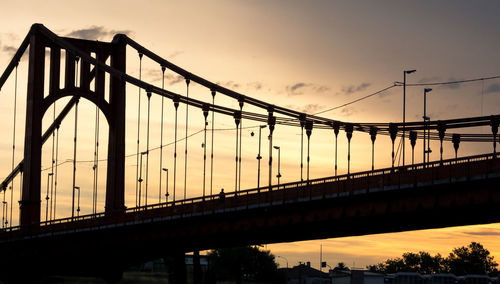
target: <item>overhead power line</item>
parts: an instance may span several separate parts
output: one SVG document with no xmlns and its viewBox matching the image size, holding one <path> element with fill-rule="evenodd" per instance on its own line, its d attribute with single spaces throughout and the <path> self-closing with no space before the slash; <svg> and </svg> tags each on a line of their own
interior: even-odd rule
<svg viewBox="0 0 500 284">
<path fill-rule="evenodd" d="M 237 128 L 231 127 L 233 128 L 214 128 L 213 130 L 215 131 L 232 131 L 236 129 Z M 204 130 L 205 129 L 201 129 L 188 135 L 187 137 L 189 138 L 203 132 Z M 73 162 L 73 159 L 67 159 L 62 162 L 58 163 L 57 166 L 59 166 L 64 165 L 64 164 Z M 262 125 L 252 125 L 254 126 L 249 126 L 241 128 L 242 129 L 252 129 L 260 127 Z M 90 163 L 95 161 L 93 160 L 78 160 L 75 162 L 80 163 Z M 175 141 L 173 141 L 163 145 L 163 147 L 167 147 L 173 145 Z M 158 147 L 150 148 L 150 152 L 160 149 L 160 146 L 156 146 Z M 125 156 L 125 158 L 129 158 L 134 156 L 136 154 L 132 153 Z M 103 158 L 98 160 L 100 162 L 105 162 L 109 159 L 105 158 Z M 186 137 L 182 137 L 177 140 L 177 143 L 186 139 Z M 46 167 L 41 170 L 42 171 L 46 171 L 51 169 L 50 167 Z M 212 130 L 212 129 L 207 128 L 208 131 Z"/>
<path fill-rule="evenodd" d="M 392 85 L 380 90 L 370 94 L 354 100 L 350 102 L 331 108 L 315 113 L 314 115 L 318 115 L 327 112 L 332 111 L 337 109 L 342 108 L 355 103 L 366 99 L 381 93 L 397 86 L 400 86 L 395 83 L 395 84 Z"/>
<path fill-rule="evenodd" d="M 427 86 L 446 85 L 450 85 L 454 84 L 467 83 L 481 81 L 491 80 L 496 79 L 500 79 L 500 75 L 497 76 L 485 77 L 480 78 L 468 79 L 452 81 L 440 82 L 419 83 L 406 84 L 407 87 L 420 86 Z M 402 86 L 404 84 L 401 82 L 394 83 L 398 86 Z"/>
<path fill-rule="evenodd" d="M 416 83 L 406 84 L 407 87 L 425 86 L 448 85 L 481 81 L 491 80 L 496 79 L 500 79 L 500 75 L 495 76 L 470 79 L 459 80 L 453 81 L 435 82 L 423 83 Z M 364 96 L 344 104 L 321 111 L 314 114 L 317 115 L 345 107 L 358 102 L 364 100 L 381 93 L 390 89 L 394 87 L 399 87 L 403 86 L 403 82 L 395 82 L 394 84 L 385 88 L 370 94 Z"/>
</svg>

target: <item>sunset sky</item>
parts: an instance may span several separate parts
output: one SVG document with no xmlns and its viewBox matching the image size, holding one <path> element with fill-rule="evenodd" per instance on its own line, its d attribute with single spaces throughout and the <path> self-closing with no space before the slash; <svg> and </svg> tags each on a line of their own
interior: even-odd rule
<svg viewBox="0 0 500 284">
<path fill-rule="evenodd" d="M 151 50 L 189 71 L 226 87 L 267 102 L 312 114 L 338 106 L 403 80 L 403 70 L 416 69 L 417 73 L 408 75 L 408 83 L 438 82 L 487 77 L 500 75 L 500 2 L 446 0 L 440 1 L 301 1 L 289 0 L 151 1 L 21 1 L 3 0 L 0 8 L 0 72 L 5 68 L 33 23 L 41 23 L 58 35 L 110 42 L 115 33 L 124 33 Z M 479 241 L 500 259 L 500 224 L 485 225 L 268 245 L 273 254 L 287 258 L 290 266 L 309 260 L 313 266 L 319 267 L 319 247 L 323 244 L 323 258 L 331 266 L 342 260 L 349 266 L 363 267 L 406 252 L 423 250 L 446 255 L 452 248 Z M 486 80 L 478 82 L 435 87 L 428 97 L 428 113 L 433 120 L 496 114 L 500 111 L 500 80 Z M 358 122 L 396 122 L 402 120 L 402 87 L 395 87 L 381 94 L 347 107 L 323 113 L 327 118 Z M 216 127 L 214 191 L 224 187 L 229 192 L 234 186 L 234 130 L 234 121 L 229 118 L 216 117 Z M 127 85 L 127 155 L 127 207 L 135 204 L 137 112 L 138 89 Z M 278 126 L 274 144 L 282 146 L 281 159 L 282 183 L 300 180 L 300 130 Z M 0 92 L 0 124 L 5 138 L 0 143 L 0 178 L 9 174 L 11 161 L 14 80 L 12 75 Z M 313 130 L 312 140 L 311 169 L 313 178 L 333 175 L 333 132 Z M 257 138 L 249 133 L 257 131 L 257 122 L 244 122 L 243 141 L 243 188 L 255 188 L 257 167 Z M 79 161 L 93 161 L 95 108 L 87 101 L 81 102 Z M 189 170 L 195 173 L 189 176 L 188 196 L 200 196 L 203 132 L 190 137 Z M 23 152 L 27 59 L 26 55 L 19 65 L 18 121 L 16 137 L 16 162 L 20 161 Z M 352 171 L 369 170 L 371 145 L 368 135 L 354 133 Z M 70 162 L 61 166 L 60 194 L 57 217 L 69 216 L 71 211 L 71 176 Z M 78 182 L 82 189 L 82 215 L 91 212 L 92 163 L 80 162 Z M 423 108 L 423 87 L 408 87 L 407 92 L 406 121 L 421 120 Z M 61 127 L 60 161 L 72 160 L 73 111 Z M 379 137 L 376 146 L 376 167 L 390 166 L 390 139 Z M 141 78 L 161 87 L 161 67 L 144 59 Z M 152 97 L 152 147 L 159 146 L 160 98 Z M 157 202 L 159 169 L 157 149 L 149 160 L 152 165 L 150 203 Z M 173 105 L 165 100 L 166 115 L 164 145 L 173 141 Z M 182 79 L 167 71 L 165 89 L 185 95 L 186 87 Z M 178 198 L 182 198 L 184 140 L 178 143 Z M 195 133 L 203 128 L 202 111 L 192 109 L 190 113 L 189 134 Z M 127 73 L 139 77 L 138 53 L 128 49 Z M 470 145 L 462 144 L 460 155 L 491 152 L 491 145 Z M 339 137 L 339 171 L 346 172 L 346 140 L 343 132 Z M 210 91 L 192 83 L 189 95 L 207 102 L 211 101 Z M 102 212 L 105 180 L 105 161 L 99 173 L 99 207 Z M 267 179 L 267 128 L 263 134 L 263 185 Z M 142 95 L 141 148 L 144 152 L 146 101 Z M 101 159 L 106 157 L 105 119 L 101 116 Z M 173 145 L 164 149 L 165 165 L 172 172 Z M 50 165 L 51 142 L 43 146 L 43 169 Z M 179 108 L 179 137 L 184 137 L 185 106 Z M 219 95 L 215 102 L 237 109 L 237 102 Z M 47 174 L 46 170 L 42 175 L 42 197 L 46 189 Z M 51 123 L 52 108 L 44 118 L 44 127 Z M 445 158 L 454 156 L 452 147 L 446 145 Z M 434 144 L 432 160 L 438 158 L 438 144 Z M 467 131 L 490 133 L 487 127 Z M 266 113 L 246 105 L 244 110 Z M 421 155 L 417 145 L 415 155 L 419 163 Z M 19 199 L 18 191 L 14 191 L 14 204 Z M 18 214 L 14 205 L 14 225 Z M 278 258 L 280 265 L 285 266 L 284 259 Z M 57 102 L 58 111 L 65 104 Z M 411 153 L 407 147 L 407 162 Z"/>
</svg>

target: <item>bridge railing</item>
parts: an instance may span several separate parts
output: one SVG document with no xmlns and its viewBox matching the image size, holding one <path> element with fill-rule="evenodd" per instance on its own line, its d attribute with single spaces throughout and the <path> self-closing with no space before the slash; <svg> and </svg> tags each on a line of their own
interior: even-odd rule
<svg viewBox="0 0 500 284">
<path fill-rule="evenodd" d="M 390 168 L 386 168 L 372 171 L 368 171 L 321 178 L 304 181 L 286 183 L 269 187 L 264 187 L 224 193 L 224 198 L 231 198 L 266 192 L 305 187 L 328 183 L 343 182 L 347 182 L 354 183 L 358 180 L 370 177 L 381 177 L 385 176 L 398 177 L 398 181 L 406 183 L 414 183 L 415 176 L 410 174 L 418 170 L 423 170 L 428 169 L 424 174 L 422 181 L 428 181 L 429 179 L 438 178 L 444 176 L 451 176 L 448 174 L 445 175 L 436 173 L 436 170 L 451 165 L 464 164 L 468 165 L 475 162 L 490 160 L 500 157 L 499 153 L 493 153 L 447 160 L 431 162 L 424 164 L 419 164 Z M 131 208 L 127 208 L 126 212 L 135 212 L 180 205 L 191 204 L 195 203 L 221 199 L 221 194 L 216 194 L 203 197 L 196 197 L 145 206 Z M 431 175 L 426 179 L 425 175 Z M 412 180 L 407 180 L 411 176 Z M 406 180 L 401 180 L 401 178 L 406 178 Z M 382 179 L 382 185 L 384 184 Z"/>
</svg>

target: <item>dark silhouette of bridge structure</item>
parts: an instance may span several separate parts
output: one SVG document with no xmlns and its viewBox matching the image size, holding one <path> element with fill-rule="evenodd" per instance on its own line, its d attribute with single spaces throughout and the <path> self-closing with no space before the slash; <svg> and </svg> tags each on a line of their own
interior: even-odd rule
<svg viewBox="0 0 500 284">
<path fill-rule="evenodd" d="M 497 208 L 500 203 L 500 163 L 496 148 L 500 115 L 420 122 L 370 123 L 345 122 L 307 114 L 271 104 L 228 89 L 189 72 L 162 58 L 125 35 L 116 35 L 112 42 L 99 42 L 58 36 L 40 24 L 34 24 L 0 79 L 0 89 L 11 75 L 15 73 L 17 93 L 17 67 L 25 51 L 29 49 L 29 59 L 24 151 L 21 161 L 12 160 L 12 169 L 1 184 L 4 195 L 0 251 L 5 255 L 0 261 L 0 270 L 6 279 L 15 282 L 54 274 L 99 275 L 111 282 L 118 280 L 122 271 L 133 264 L 159 257 L 173 258 L 173 282 L 185 283 L 183 256 L 187 252 L 223 247 L 283 242 L 495 222 L 500 220 Z M 184 199 L 169 198 L 167 168 L 167 191 L 163 202 L 160 183 L 159 203 L 148 204 L 149 126 L 149 102 L 153 95 L 173 102 L 176 110 L 174 168 L 173 178 L 175 192 L 177 157 L 177 108 L 186 104 L 186 123 Z M 104 116 L 109 128 L 104 212 L 97 212 L 95 187 L 92 214 L 80 215 L 79 201 L 80 189 L 75 183 L 78 104 L 82 97 L 92 102 Z M 43 218 L 42 175 L 42 145 L 56 135 L 62 122 L 73 108 L 75 112 L 72 206 L 71 216 L 56 218 L 55 210 L 57 203 L 53 194 L 53 182 L 47 186 L 45 222 Z M 137 161 L 136 206 L 126 208 L 125 203 L 125 171 L 126 83 L 137 87 L 145 93 L 148 100 L 148 138 L 146 151 L 141 152 L 137 139 Z M 251 189 L 241 189 L 241 138 L 243 121 L 254 121 L 266 126 L 269 135 L 268 184 Z M 306 151 L 305 176 L 301 162 L 301 181 L 273 185 L 273 129 L 281 126 L 294 127 L 306 134 L 306 150 L 301 142 L 301 160 Z M 215 113 L 235 119 L 235 188 L 222 193 L 213 190 L 213 123 Z M 336 140 L 341 131 L 345 133 L 348 143 L 347 174 L 337 174 L 337 152 L 335 147 L 335 172 L 333 176 L 315 179 L 309 178 L 310 138 L 314 128 L 331 131 Z M 188 106 L 202 111 L 204 116 L 203 195 L 190 198 L 186 197 Z M 370 135 L 373 146 L 378 135 L 389 136 L 392 142 L 392 166 L 375 170 L 373 147 L 371 171 L 350 172 L 350 146 L 354 131 Z M 126 73 L 127 47 L 137 50 L 141 61 L 144 56 L 159 65 L 164 75 L 168 69 L 184 78 L 187 90 L 185 96 L 151 84 Z M 440 159 L 436 161 L 425 160 L 425 141 L 423 163 L 395 165 L 395 142 L 397 138 L 410 139 L 412 154 L 417 141 L 431 140 L 440 142 Z M 458 149 L 461 142 L 474 143 L 491 143 L 493 151 L 478 155 L 458 157 Z M 50 126 L 42 132 L 42 119 L 54 103 L 64 97 L 70 97 L 69 103 L 54 116 Z M 188 96 L 191 81 L 199 84 L 212 95 L 212 102 L 205 102 Z M 14 225 L 12 216 L 14 180 L 21 186 L 18 224 Z M 226 96 L 238 102 L 239 110 L 214 103 L 216 94 Z M 443 159 L 443 142 L 451 142 L 455 151 L 455 159 Z M 480 126 L 491 126 L 491 134 L 464 133 L 467 129 Z M 245 104 L 254 106 L 263 112 L 242 111 Z M 57 163 L 52 156 L 51 175 L 57 175 Z M 211 132 L 212 152 L 208 153 L 207 134 Z M 146 173 L 143 177 L 142 156 L 146 156 Z M 4 198 L 7 191 L 11 192 L 11 203 Z M 146 194 L 142 192 L 142 181 L 146 183 Z M 207 131 L 210 115 L 212 127 Z M 259 151 L 259 181 L 261 155 Z M 48 83 L 48 95 L 44 90 Z M 160 157 L 160 180 L 162 170 Z"/>
</svg>

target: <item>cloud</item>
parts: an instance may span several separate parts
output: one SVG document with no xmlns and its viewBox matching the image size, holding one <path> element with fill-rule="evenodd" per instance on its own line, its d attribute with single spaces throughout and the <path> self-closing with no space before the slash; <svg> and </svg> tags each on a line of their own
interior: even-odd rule
<svg viewBox="0 0 500 284">
<path fill-rule="evenodd" d="M 346 87 L 343 87 L 341 91 L 345 94 L 348 95 L 361 91 L 365 90 L 367 88 L 372 84 L 370 83 L 364 82 L 356 86 L 355 85 L 351 85 Z"/>
<path fill-rule="evenodd" d="M 102 26 L 91 26 L 91 27 L 72 31 L 67 34 L 68 37 L 74 37 L 92 40 L 97 40 L 108 39 L 115 35 L 116 34 L 128 34 L 126 35 L 132 34 L 132 31 L 128 30 L 109 30 Z"/>
<path fill-rule="evenodd" d="M 166 74 L 165 77 L 166 85 L 168 85 L 170 86 L 184 81 L 184 77 L 180 75 L 176 74 Z"/>
<path fill-rule="evenodd" d="M 393 94 L 392 90 L 387 90 L 383 92 L 378 94 L 379 98 L 382 98 L 387 97 Z"/>
<path fill-rule="evenodd" d="M 231 89 L 238 89 L 240 86 L 241 85 L 233 81 L 227 81 L 225 82 L 217 82 L 215 83 L 226 88 Z"/>
<path fill-rule="evenodd" d="M 500 84 L 498 83 L 494 83 L 490 85 L 485 89 L 484 93 L 488 94 L 491 93 L 495 93 L 500 92 Z"/>
<path fill-rule="evenodd" d="M 499 229 L 485 228 L 483 229 L 479 229 L 475 231 L 467 231 L 463 232 L 464 234 L 476 236 L 500 236 L 500 231 Z"/>
<path fill-rule="evenodd" d="M 326 92 L 330 90 L 330 88 L 326 86 L 318 86 L 314 87 L 314 88 L 317 93 L 322 93 Z"/>
<path fill-rule="evenodd" d="M 323 109 L 324 107 L 324 106 L 317 104 L 308 104 L 306 105 L 300 106 L 292 105 L 288 105 L 285 107 L 289 108 L 305 113 L 309 114 L 313 114 Z"/>
<path fill-rule="evenodd" d="M 262 83 L 258 82 L 252 82 L 247 84 L 247 87 L 258 91 L 259 90 L 261 90 L 263 86 Z"/>
<path fill-rule="evenodd" d="M 10 33 L 0 33 L 0 40 L 1 38 L 0 45 L 0 52 L 3 52 L 10 56 L 14 55 L 17 51 L 19 47 L 15 45 L 19 42 L 19 39 L 17 35 Z M 27 58 L 22 58 L 25 59 Z"/>
<path fill-rule="evenodd" d="M 461 87 L 461 84 L 459 83 L 452 83 L 454 84 L 450 84 L 442 85 L 443 88 L 453 89 L 457 89 Z M 458 81 L 463 80 L 461 79 L 457 79 L 453 77 L 450 77 L 447 81 L 449 82 Z"/>
<path fill-rule="evenodd" d="M 299 83 L 297 83 L 286 88 L 292 93 L 292 94 L 298 92 L 296 93 L 301 94 L 299 90 L 302 88 L 305 88 L 303 87 L 308 86 L 308 84 L 301 82 Z"/>
<path fill-rule="evenodd" d="M 319 94 L 322 93 L 329 91 L 331 89 L 327 86 L 310 83 L 299 82 L 294 84 L 286 86 L 286 91 L 289 96 L 293 96 L 302 95 L 307 92 L 311 93 L 311 92 Z"/>
<path fill-rule="evenodd" d="M 157 70 L 151 69 L 145 69 L 147 70 L 143 70 L 143 75 L 142 79 L 149 82 L 161 82 L 162 78 L 162 74 L 161 69 Z"/>
<path fill-rule="evenodd" d="M 12 55 L 16 53 L 17 49 L 16 47 L 12 46 L 3 46 L 1 50 L 9 55 Z"/>
<path fill-rule="evenodd" d="M 147 69 L 143 70 L 142 79 L 144 81 L 153 83 L 154 82 L 160 82 L 161 84 L 162 78 L 162 73 L 160 68 L 158 69 Z M 165 73 L 165 84 L 166 86 L 170 86 L 174 85 L 178 83 L 184 82 L 184 77 L 180 75 L 173 73 L 175 74 L 169 73 Z"/>
<path fill-rule="evenodd" d="M 441 78 L 437 76 L 432 76 L 434 77 L 424 77 L 417 81 L 419 83 L 429 83 L 434 82 L 441 81 Z"/>
<path fill-rule="evenodd" d="M 356 113 L 356 110 L 352 108 L 348 107 L 341 109 L 341 115 L 347 117 L 352 115 Z"/>
<path fill-rule="evenodd" d="M 429 83 L 444 82 L 442 81 L 449 82 L 460 81 L 463 79 L 458 79 L 454 77 L 450 77 L 446 80 L 443 80 L 441 77 L 435 76 L 431 77 L 425 77 L 419 80 L 418 83 L 423 84 Z M 457 89 L 461 87 L 461 83 L 453 83 L 451 84 L 447 84 L 441 85 L 438 87 L 452 89 Z"/>
<path fill-rule="evenodd" d="M 175 51 L 168 56 L 168 58 L 172 59 L 185 52 L 183 51 L 178 50 L 176 51 Z"/>
</svg>

